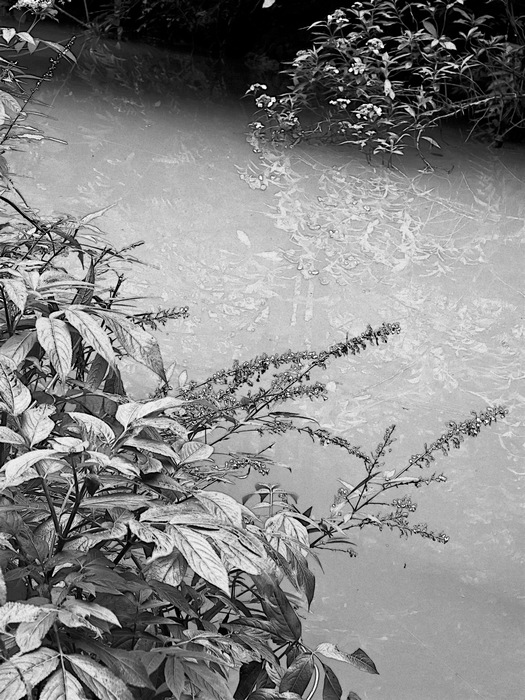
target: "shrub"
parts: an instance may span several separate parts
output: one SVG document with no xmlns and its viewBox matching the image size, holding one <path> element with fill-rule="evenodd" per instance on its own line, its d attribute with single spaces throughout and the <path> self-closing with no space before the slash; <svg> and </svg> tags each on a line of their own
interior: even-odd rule
<svg viewBox="0 0 525 700">
<path fill-rule="evenodd" d="M 285 73 L 291 80 L 289 91 L 276 98 L 265 93 L 265 86 L 255 84 L 250 89 L 259 111 L 250 127 L 255 141 L 270 140 L 292 145 L 304 139 L 356 145 L 369 157 L 379 153 L 390 162 L 393 155 L 401 155 L 408 141 L 414 142 L 419 150 L 423 141 L 439 146 L 428 132 L 445 118 L 467 114 L 473 121 L 472 132 L 488 132 L 493 141 L 500 144 L 514 130 L 524 123 L 525 85 L 524 78 L 525 32 L 523 18 L 515 16 L 508 0 L 495 0 L 491 5 L 504 8 L 506 34 L 493 35 L 494 16 L 467 11 L 462 0 L 425 0 L 415 3 L 404 0 L 365 0 L 339 10 L 312 25 L 313 47 L 299 52 Z"/>
</svg>

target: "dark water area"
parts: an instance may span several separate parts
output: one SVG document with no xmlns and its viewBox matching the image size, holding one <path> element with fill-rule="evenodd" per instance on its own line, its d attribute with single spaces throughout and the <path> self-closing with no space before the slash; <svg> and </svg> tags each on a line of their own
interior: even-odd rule
<svg viewBox="0 0 525 700">
<path fill-rule="evenodd" d="M 399 171 L 368 164 L 358 152 L 327 147 L 255 151 L 245 138 L 251 105 L 226 96 L 218 83 L 183 57 L 166 56 L 153 64 L 150 82 L 125 81 L 126 69 L 101 77 L 89 67 L 64 74 L 43 87 L 39 96 L 48 106 L 37 125 L 66 144 L 46 141 L 6 155 L 17 186 L 41 213 L 68 212 L 79 216 L 113 205 L 99 223 L 117 247 L 144 240 L 136 255 L 147 264 L 133 272 L 125 292 L 149 311 L 162 306 L 189 305 L 190 319 L 172 322 L 161 335 L 164 358 L 199 380 L 237 360 L 290 349 L 321 349 L 384 322 L 399 321 L 403 332 L 385 345 L 330 365 L 324 375 L 329 401 L 299 404 L 294 408 L 356 444 L 372 450 L 389 424 L 397 424 L 397 441 L 390 456 L 393 468 L 444 432 L 448 420 L 460 420 L 489 403 L 504 403 L 510 410 L 508 417 L 435 465 L 449 480 L 411 494 L 418 504 L 417 519 L 451 536 L 447 546 L 370 529 L 356 533 L 357 559 L 330 553 L 323 557 L 324 574 L 317 570 L 317 592 L 311 612 L 304 617 L 307 643 L 333 642 L 349 652 L 360 646 L 372 657 L 381 674 L 373 677 L 335 663 L 346 690 L 353 689 L 365 700 L 514 700 L 524 696 L 524 422 L 525 336 L 523 271 L 525 150 L 521 145 L 496 150 L 463 142 L 458 129 L 442 133 L 443 152 L 431 158 L 435 171 L 424 173 L 421 161 L 409 154 L 398 163 Z M 314 447 L 306 438 L 282 438 L 271 452 L 278 465 L 267 480 L 299 492 L 301 505 L 327 516 L 340 482 L 358 478 L 357 465 L 334 448 Z M 162 73 L 164 63 L 188 71 L 190 88 L 181 95 Z M 145 368 L 125 366 L 130 392 L 138 398 L 150 379 Z M 263 446 L 253 440 L 234 447 L 246 450 Z M 148 66 L 135 46 L 137 65 Z"/>
</svg>

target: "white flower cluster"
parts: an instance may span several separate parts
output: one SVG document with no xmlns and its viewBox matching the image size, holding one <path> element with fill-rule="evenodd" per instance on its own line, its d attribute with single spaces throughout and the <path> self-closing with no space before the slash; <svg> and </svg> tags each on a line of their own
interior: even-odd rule
<svg viewBox="0 0 525 700">
<path fill-rule="evenodd" d="M 330 24 L 334 23 L 338 25 L 346 23 L 346 15 L 343 9 L 338 9 L 332 14 L 328 15 L 327 19 L 327 23 Z"/>
<path fill-rule="evenodd" d="M 336 75 L 340 72 L 338 68 L 331 64 L 326 64 L 323 68 L 323 72 Z"/>
<path fill-rule="evenodd" d="M 358 118 L 365 119 L 371 121 L 378 117 L 382 116 L 382 108 L 377 106 L 370 103 L 366 103 L 368 104 L 361 105 L 355 112 Z"/>
<path fill-rule="evenodd" d="M 352 66 L 350 66 L 349 71 L 351 73 L 356 74 L 354 75 L 359 75 L 364 73 L 366 69 L 366 67 L 362 61 L 359 57 L 356 57 Z"/>
<path fill-rule="evenodd" d="M 380 51 L 380 50 L 384 48 L 384 44 L 381 39 L 375 38 L 371 38 L 366 42 L 368 47 L 369 47 L 374 54 L 378 55 Z"/>
<path fill-rule="evenodd" d="M 247 94 L 249 94 L 257 92 L 261 90 L 265 91 L 267 89 L 267 85 L 259 83 L 254 83 L 247 89 Z"/>
<path fill-rule="evenodd" d="M 342 109 L 346 109 L 351 103 L 351 100 L 344 98 L 339 98 L 328 101 L 330 105 L 336 106 Z"/>
<path fill-rule="evenodd" d="M 275 97 L 267 95 L 268 94 L 263 94 L 258 97 L 255 102 L 258 108 L 262 109 L 263 108 L 271 108 L 275 105 L 277 101 Z"/>
<path fill-rule="evenodd" d="M 53 7 L 54 3 L 53 0 L 17 0 L 16 4 L 15 4 L 9 9 L 14 10 L 30 11 L 36 14 L 42 14 Z"/>
</svg>

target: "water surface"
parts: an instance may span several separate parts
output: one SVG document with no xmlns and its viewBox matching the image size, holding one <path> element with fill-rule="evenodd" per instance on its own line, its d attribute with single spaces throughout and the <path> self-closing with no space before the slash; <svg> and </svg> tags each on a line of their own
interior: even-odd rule
<svg viewBox="0 0 525 700">
<path fill-rule="evenodd" d="M 397 423 L 397 441 L 391 456 L 393 469 L 445 430 L 447 420 L 460 420 L 489 403 L 504 403 L 511 409 L 508 418 L 435 465 L 449 480 L 411 495 L 420 504 L 415 518 L 451 535 L 446 546 L 369 530 L 356 534 L 359 558 L 327 554 L 312 611 L 305 619 L 308 643 L 333 642 L 350 652 L 360 645 L 374 660 L 381 674 L 373 677 L 335 663 L 346 690 L 353 689 L 365 700 L 513 700 L 524 696 L 523 558 L 524 322 L 523 268 L 525 151 L 517 145 L 494 151 L 480 145 L 464 145 L 458 132 L 443 133 L 443 154 L 433 157 L 434 172 L 421 172 L 422 163 L 410 155 L 399 164 L 402 172 L 367 163 L 359 153 L 330 147 L 257 152 L 245 138 L 250 105 L 226 98 L 204 73 L 188 78 L 195 90 L 182 96 L 168 83 L 162 61 L 157 59 L 147 86 L 134 78 L 114 84 L 96 77 L 60 79 L 40 92 L 52 119 L 39 121 L 48 134 L 66 140 L 68 145 L 44 142 L 8 156 L 27 199 L 45 213 L 59 211 L 80 215 L 114 204 L 102 223 L 112 244 L 123 246 L 142 238 L 146 244 L 137 254 L 149 264 L 133 274 L 126 293 L 144 298 L 144 307 L 189 305 L 190 319 L 173 322 L 161 337 L 164 357 L 200 380 L 237 359 L 292 349 L 320 349 L 385 321 L 400 321 L 403 332 L 388 344 L 328 367 L 329 401 L 297 406 L 325 427 L 371 450 L 390 423 Z M 272 452 L 277 461 L 294 469 L 275 468 L 269 479 L 299 491 L 304 508 L 312 502 L 318 515 L 328 513 L 340 477 L 352 483 L 358 467 L 333 448 L 320 448 L 299 437 L 283 439 Z M 139 397 L 146 370 L 129 367 L 131 391 Z"/>
</svg>

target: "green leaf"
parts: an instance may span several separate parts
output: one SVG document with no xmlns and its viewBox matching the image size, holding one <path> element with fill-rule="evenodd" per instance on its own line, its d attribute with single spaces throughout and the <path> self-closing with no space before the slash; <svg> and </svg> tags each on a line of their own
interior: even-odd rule
<svg viewBox="0 0 525 700">
<path fill-rule="evenodd" d="M 350 691 L 347 696 L 346 700 L 361 700 L 360 696 L 356 693 L 354 691 Z"/>
<path fill-rule="evenodd" d="M 159 557 L 167 556 L 172 554 L 175 546 L 175 540 L 170 532 L 165 532 L 150 525 L 129 519 L 128 526 L 131 532 L 142 542 L 153 543 L 154 547 L 154 551 L 151 557 L 148 561 L 152 561 Z"/>
<path fill-rule="evenodd" d="M 184 689 L 185 679 L 184 669 L 180 660 L 175 657 L 168 657 L 165 662 L 164 673 L 166 684 L 169 690 L 176 700 L 180 700 L 179 699 Z"/>
<path fill-rule="evenodd" d="M 184 668 L 187 677 L 194 686 L 202 690 L 208 695 L 217 700 L 234 700 L 233 696 L 224 679 L 219 673 L 211 671 L 205 664 L 185 664 Z"/>
<path fill-rule="evenodd" d="M 296 693 L 301 696 L 308 686 L 312 677 L 314 669 L 314 662 L 312 654 L 299 654 L 286 671 L 281 679 L 278 692 L 282 693 L 288 691 Z"/>
<path fill-rule="evenodd" d="M 9 659 L 0 665 L 0 700 L 20 700 L 28 697 L 28 690 L 35 687 L 54 671 L 59 662 L 59 656 L 56 651 L 46 648 L 42 648 L 36 651 Z"/>
<path fill-rule="evenodd" d="M 422 20 L 422 24 L 429 34 L 435 38 L 437 37 L 437 30 L 435 26 L 431 22 L 427 20 Z"/>
<path fill-rule="evenodd" d="M 103 662 L 107 666 L 120 678 L 128 685 L 137 687 L 154 689 L 147 670 L 140 657 L 141 652 L 128 651 L 110 648 L 101 643 L 94 645 L 98 655 Z"/>
<path fill-rule="evenodd" d="M 17 366 L 15 362 L 7 357 L 0 355 L 0 399 L 5 405 L 6 410 L 12 415 L 17 416 L 28 408 L 31 402 L 31 394 L 28 388 L 20 381 L 15 373 Z"/>
<path fill-rule="evenodd" d="M 116 358 L 109 338 L 102 326 L 93 316 L 81 310 L 70 307 L 66 310 L 65 315 L 68 322 L 78 331 L 81 336 L 83 341 L 92 347 L 101 357 L 105 359 L 110 366 L 114 366 L 116 362 Z"/>
<path fill-rule="evenodd" d="M 9 428 L 4 426 L 0 426 L 0 442 L 9 444 L 18 445 L 25 445 L 25 441 L 23 437 Z"/>
<path fill-rule="evenodd" d="M 64 607 L 75 614 L 86 618 L 89 617 L 94 617 L 103 620 L 119 627 L 121 626 L 117 616 L 109 609 L 96 603 L 79 600 L 72 598 L 68 598 L 64 603 Z"/>
<path fill-rule="evenodd" d="M 38 340 L 60 378 L 64 381 L 71 369 L 72 355 L 72 346 L 70 333 L 66 323 L 60 319 L 44 317 L 41 317 L 36 320 L 36 327 Z"/>
<path fill-rule="evenodd" d="M 85 381 L 86 387 L 94 392 L 99 388 L 107 373 L 108 369 L 108 364 L 104 358 L 97 354 L 94 358 L 89 368 Z"/>
<path fill-rule="evenodd" d="M 10 42 L 12 38 L 16 35 L 16 30 L 13 28 L 3 28 L 1 31 L 3 39 L 8 43 Z"/>
<path fill-rule="evenodd" d="M 358 648 L 356 651 L 349 655 L 349 662 L 357 668 L 368 673 L 373 674 L 380 675 L 373 661 L 362 649 Z"/>
<path fill-rule="evenodd" d="M 127 492 L 122 492 L 107 496 L 95 496 L 91 498 L 86 498 L 82 501 L 81 508 L 97 509 L 122 508 L 129 510 L 135 510 L 149 506 L 150 499 L 144 496 L 135 495 Z"/>
<path fill-rule="evenodd" d="M 187 570 L 186 560 L 179 553 L 156 559 L 146 566 L 144 570 L 144 574 L 148 582 L 152 582 L 152 587 L 156 583 L 168 585 L 175 591 L 179 590 L 176 588 L 181 583 Z M 184 601 L 171 601 L 189 615 L 190 613 L 188 610 L 182 607 Z"/>
<path fill-rule="evenodd" d="M 342 694 L 342 689 L 337 677 L 331 668 L 323 663 L 322 665 L 325 673 L 323 688 L 323 700 L 341 700 Z"/>
<path fill-rule="evenodd" d="M 52 608 L 37 608 L 39 612 L 38 617 L 34 620 L 20 623 L 16 631 L 15 638 L 21 652 L 25 653 L 33 650 L 41 646 L 42 641 L 53 624 L 57 617 L 57 611 Z"/>
<path fill-rule="evenodd" d="M 187 464 L 202 460 L 206 460 L 212 455 L 214 451 L 213 447 L 204 443 L 197 441 L 191 441 L 183 444 L 180 451 L 181 464 Z"/>
<path fill-rule="evenodd" d="M 268 576 L 262 577 L 253 577 L 254 581 L 263 594 L 262 605 L 265 613 L 270 623 L 275 635 L 279 638 L 288 641 L 296 642 L 301 638 L 302 632 L 302 625 L 287 596 L 273 580 Z"/>
<path fill-rule="evenodd" d="M 12 114 L 16 116 L 20 112 L 21 108 L 19 103 L 13 96 L 6 92 L 0 90 L 0 101 Z M 10 30 L 3 29 L 2 32 L 5 32 Z"/>
<path fill-rule="evenodd" d="M 435 141 L 435 140 L 428 136 L 421 136 L 421 140 L 424 140 L 428 142 L 433 146 L 441 150 L 441 147 L 438 142 Z"/>
<path fill-rule="evenodd" d="M 219 588 L 229 595 L 229 590 L 228 575 L 225 567 L 211 545 L 204 536 L 195 532 L 188 527 L 171 525 L 169 533 L 173 536 L 175 545 L 184 557 L 191 568 L 201 577 Z"/>
<path fill-rule="evenodd" d="M 32 478 L 35 478 L 39 475 L 31 468 L 41 460 L 48 459 L 62 453 L 52 449 L 41 449 L 26 453 L 6 462 L 0 471 L 3 471 L 6 480 L 1 484 L 2 488 L 9 488 L 20 484 Z"/>
<path fill-rule="evenodd" d="M 87 432 L 91 432 L 98 437 L 103 439 L 106 443 L 110 444 L 115 440 L 115 435 L 111 427 L 107 423 L 100 419 L 87 413 L 75 412 L 68 412 L 67 414 L 77 423 L 83 427 Z"/>
<path fill-rule="evenodd" d="M 88 657 L 77 654 L 69 654 L 66 657 L 70 663 L 77 678 L 100 700 L 134 700 L 132 695 L 126 684 L 111 671 Z"/>
<path fill-rule="evenodd" d="M 73 675 L 69 671 L 59 668 L 53 673 L 47 681 L 40 694 L 39 700 L 87 700 L 86 696 L 81 685 Z"/>
<path fill-rule="evenodd" d="M 27 288 L 23 280 L 18 278 L 13 279 L 7 278 L 3 278 L 1 282 L 4 292 L 12 303 L 16 306 L 21 313 L 24 312 L 28 294 Z"/>
<path fill-rule="evenodd" d="M 320 653 L 326 657 L 330 658 L 350 664 L 366 672 L 379 675 L 374 663 L 370 657 L 360 648 L 351 654 L 341 651 L 336 645 L 329 643 L 321 643 L 315 650 L 316 653 Z"/>
<path fill-rule="evenodd" d="M 74 54 L 69 50 L 64 47 L 58 43 L 48 40 L 40 39 L 39 41 L 50 48 L 51 48 L 61 55 L 67 58 L 74 63 L 76 63 L 76 58 Z"/>
<path fill-rule="evenodd" d="M 229 495 L 220 492 L 210 491 L 201 491 L 194 494 L 194 495 L 209 513 L 215 517 L 221 522 L 232 525 L 236 527 L 242 527 L 242 517 L 244 513 L 253 517 L 250 511 Z"/>
<path fill-rule="evenodd" d="M 238 569 L 252 575 L 259 575 L 270 572 L 272 565 L 262 545 L 255 537 L 247 538 L 244 533 L 233 533 L 222 529 L 209 534 L 217 543 L 221 558 L 224 562 L 229 570 Z"/>
<path fill-rule="evenodd" d="M 11 359 L 15 364 L 17 366 L 21 364 L 33 347 L 37 339 L 37 334 L 35 330 L 25 330 L 27 331 L 18 332 L 9 338 L 0 348 L 0 356 L 5 356 Z"/>
<path fill-rule="evenodd" d="M 180 461 L 178 454 L 167 444 L 161 440 L 145 439 L 129 437 L 122 444 L 126 446 L 134 447 L 140 450 L 149 452 L 167 457 L 178 464 Z"/>
<path fill-rule="evenodd" d="M 51 433 L 55 426 L 55 422 L 48 417 L 56 411 L 55 406 L 48 404 L 39 404 L 39 405 L 29 408 L 22 414 L 20 424 L 20 429 L 28 445 L 31 447 L 46 439 Z"/>
<path fill-rule="evenodd" d="M 154 336 L 145 331 L 125 318 L 97 310 L 108 326 L 114 333 L 119 343 L 127 354 L 137 362 L 144 365 L 150 369 L 167 384 L 167 379 L 163 362 L 158 343 Z"/>
<path fill-rule="evenodd" d="M 184 402 L 173 397 L 165 397 L 160 399 L 143 403 L 131 402 L 119 405 L 115 416 L 117 420 L 125 429 L 132 424 L 149 415 L 165 411 L 169 409 L 181 406 Z"/>
</svg>

